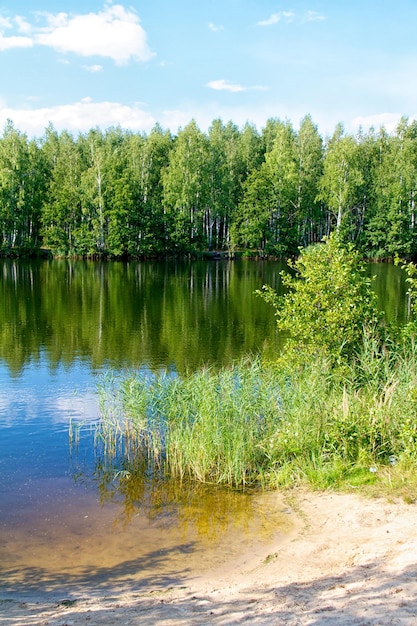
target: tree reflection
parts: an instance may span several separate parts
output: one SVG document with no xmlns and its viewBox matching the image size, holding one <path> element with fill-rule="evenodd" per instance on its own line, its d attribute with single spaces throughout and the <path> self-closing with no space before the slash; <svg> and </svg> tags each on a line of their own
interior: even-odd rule
<svg viewBox="0 0 417 626">
<path fill-rule="evenodd" d="M 267 337 L 273 354 L 275 350 L 276 334 L 274 312 L 253 293 L 266 282 L 277 286 L 281 264 L 273 263 L 269 265 L 246 262 L 177 261 L 117 262 L 108 263 L 76 260 L 30 261 L 0 259 L 0 357 L 8 365 L 11 372 L 17 376 L 27 364 L 45 355 L 52 369 L 61 364 L 70 366 L 77 359 L 85 360 L 94 368 L 100 368 L 105 364 L 116 368 L 135 367 L 145 364 L 151 368 L 172 367 L 179 371 L 214 362 L 226 364 L 250 352 L 260 352 Z"/>
<path fill-rule="evenodd" d="M 200 541 L 212 544 L 219 540 L 225 533 L 237 531 L 241 534 L 252 533 L 255 525 L 257 539 L 266 540 L 279 527 L 281 514 L 279 508 L 264 508 L 259 498 L 261 494 L 255 490 L 239 490 L 198 483 L 181 481 L 170 479 L 152 467 L 143 455 L 130 459 L 122 454 L 110 455 L 97 451 L 94 467 L 91 473 L 80 468 L 75 461 L 73 468 L 73 477 L 75 482 L 97 490 L 102 506 L 118 504 L 115 524 L 124 528 L 138 515 L 145 516 L 152 524 L 166 528 L 174 526 L 180 530 L 186 539 L 195 534 Z"/>
</svg>

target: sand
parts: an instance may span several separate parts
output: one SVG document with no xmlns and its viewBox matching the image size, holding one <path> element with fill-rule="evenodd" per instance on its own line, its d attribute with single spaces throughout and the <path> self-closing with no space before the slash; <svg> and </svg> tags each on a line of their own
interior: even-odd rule
<svg viewBox="0 0 417 626">
<path fill-rule="evenodd" d="M 184 624 L 197 625 L 262 624 L 309 625 L 417 625 L 417 506 L 377 499 L 367 499 L 355 494 L 313 493 L 297 493 L 288 500 L 294 512 L 295 523 L 289 533 L 254 553 L 243 548 L 239 559 L 225 564 L 204 576 L 193 577 L 167 588 L 125 589 L 103 596 L 96 593 L 93 588 L 79 597 L 66 597 L 65 590 L 55 599 L 4 597 L 0 600 L 0 624 L 70 626 L 87 625 L 151 625 L 172 626 Z"/>
</svg>

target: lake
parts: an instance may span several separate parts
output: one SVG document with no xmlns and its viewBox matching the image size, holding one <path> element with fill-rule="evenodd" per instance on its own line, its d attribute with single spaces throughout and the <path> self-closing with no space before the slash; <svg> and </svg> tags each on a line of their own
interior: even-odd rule
<svg viewBox="0 0 417 626">
<path fill-rule="evenodd" d="M 94 441 L 94 425 L 98 417 L 97 386 L 108 372 L 138 370 L 183 372 L 205 365 L 224 366 L 247 354 L 263 354 L 272 359 L 280 350 L 281 340 L 276 331 L 273 310 L 253 293 L 266 283 L 280 290 L 280 272 L 285 266 L 278 262 L 222 261 L 100 262 L 49 260 L 33 262 L 0 260 L 0 588 L 2 595 L 79 593 L 92 586 L 99 592 L 112 591 L 128 583 L 134 587 L 177 584 L 191 573 L 204 573 L 239 555 L 243 543 L 254 550 L 287 530 L 291 517 L 284 503 L 279 504 L 267 494 L 243 493 L 197 486 L 184 490 L 173 484 L 155 483 L 146 475 L 122 493 L 114 476 L 104 465 Z M 398 267 L 382 265 L 369 265 L 381 306 L 391 322 L 402 323 L 407 315 L 404 274 Z"/>
</svg>

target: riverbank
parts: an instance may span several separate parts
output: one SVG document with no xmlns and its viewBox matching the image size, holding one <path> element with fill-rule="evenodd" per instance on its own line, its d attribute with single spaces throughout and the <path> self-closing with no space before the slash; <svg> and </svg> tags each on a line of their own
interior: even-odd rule
<svg viewBox="0 0 417 626">
<path fill-rule="evenodd" d="M 143 590 L 126 589 L 100 597 L 93 588 L 81 597 L 68 597 L 63 588 L 61 595 L 47 601 L 38 597 L 0 596 L 0 624 L 6 626 L 35 625 L 66 626 L 126 624 L 178 626 L 188 624 L 274 624 L 323 626 L 337 623 L 342 626 L 361 625 L 415 624 L 417 620 L 417 538 L 416 523 L 417 505 L 376 499 L 367 499 L 355 494 L 297 492 L 288 501 L 294 515 L 294 525 L 288 534 L 255 553 L 248 553 L 244 545 L 239 560 L 222 564 L 220 568 L 199 579 L 192 575 L 179 586 L 155 587 Z"/>
</svg>

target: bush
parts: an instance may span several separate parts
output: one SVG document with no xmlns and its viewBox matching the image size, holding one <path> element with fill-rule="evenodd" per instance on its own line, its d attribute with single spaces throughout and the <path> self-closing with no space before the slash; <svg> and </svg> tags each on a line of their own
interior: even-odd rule
<svg viewBox="0 0 417 626">
<path fill-rule="evenodd" d="M 282 281 L 289 291 L 280 297 L 270 286 L 264 286 L 261 294 L 265 300 L 273 305 L 276 310 L 278 328 L 289 338 L 285 349 L 287 353 L 322 352 L 337 362 L 358 353 L 361 347 L 364 328 L 381 329 L 381 317 L 377 308 L 377 297 L 371 287 L 371 280 L 367 278 L 364 268 L 357 253 L 352 245 L 344 246 L 336 235 L 332 235 L 321 244 L 316 244 L 302 250 L 298 259 L 290 264 L 293 273 L 282 272 Z"/>
</svg>

